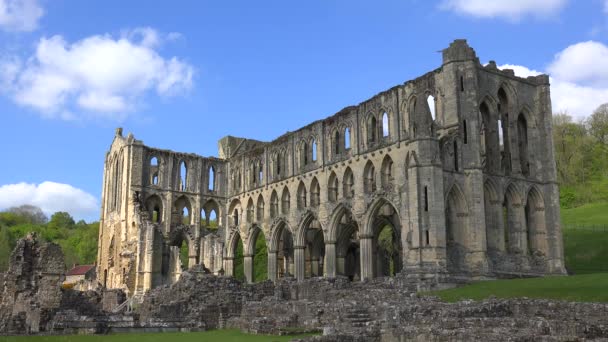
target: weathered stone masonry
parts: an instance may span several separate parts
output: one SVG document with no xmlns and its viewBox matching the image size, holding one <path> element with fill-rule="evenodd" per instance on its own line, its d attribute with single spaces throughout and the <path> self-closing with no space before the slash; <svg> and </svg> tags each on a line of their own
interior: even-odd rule
<svg viewBox="0 0 608 342">
<path fill-rule="evenodd" d="M 400 273 L 417 277 L 454 278 L 504 277 L 519 275 L 564 274 L 563 252 L 552 136 L 549 76 L 543 75 L 525 78 L 516 77 L 512 70 L 499 70 L 493 61 L 483 67 L 465 40 L 455 40 L 443 53 L 442 66 L 416 79 L 391 88 L 358 105 L 344 108 L 339 113 L 268 142 L 228 136 L 219 141 L 219 159 L 147 147 L 131 134 L 124 138 L 119 128 L 105 160 L 97 275 L 102 284 L 111 288 L 123 288 L 131 295 L 177 280 L 182 270 L 178 248 L 185 241 L 189 249 L 189 267 L 201 263 L 212 272 L 232 275 L 238 240 L 243 242 L 246 279 L 252 282 L 256 238 L 262 233 L 268 246 L 268 275 L 271 280 L 291 275 L 300 280 L 308 277 L 345 275 L 352 279 L 367 279 Z M 386 226 L 391 229 L 393 248 L 379 245 L 379 234 Z M 216 217 L 218 229 L 210 229 Z"/>
</svg>

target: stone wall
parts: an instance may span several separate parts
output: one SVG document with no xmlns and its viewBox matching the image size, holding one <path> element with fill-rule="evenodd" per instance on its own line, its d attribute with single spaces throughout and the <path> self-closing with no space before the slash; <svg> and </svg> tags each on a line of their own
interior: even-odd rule
<svg viewBox="0 0 608 342">
<path fill-rule="evenodd" d="M 18 241 L 15 248 L 11 254 L 9 268 L 4 277 L 0 307 L 0 332 L 15 333 L 35 333 L 48 330 L 47 324 L 55 310 L 60 307 L 62 299 L 61 285 L 65 275 L 65 267 L 63 253 L 58 245 L 49 243 L 43 243 L 38 240 L 35 234 L 30 234 L 25 238 Z"/>
<path fill-rule="evenodd" d="M 268 279 L 293 276 L 299 280 L 319 276 L 333 278 L 340 275 L 361 281 L 400 273 L 455 276 L 467 279 L 564 274 L 562 236 L 559 218 L 559 199 L 551 133 L 551 106 L 548 75 L 518 78 L 511 69 L 499 70 L 494 61 L 482 66 L 475 51 L 461 38 L 442 50 L 442 64 L 437 68 L 273 140 L 265 141 L 227 136 L 219 141 L 219 159 L 146 146 L 131 134 L 125 136 L 118 128 L 105 159 L 98 257 L 98 275 L 103 286 L 125 289 L 129 296 L 138 296 L 151 288 L 176 282 L 183 268 L 201 264 L 216 274 L 233 275 L 237 245 L 242 242 L 246 280 L 252 283 L 257 237 L 265 238 L 268 255 Z M 178 248 L 186 243 L 189 257 L 185 265 L 176 257 Z M 390 243 L 381 243 L 381 234 L 389 229 Z"/>
</svg>

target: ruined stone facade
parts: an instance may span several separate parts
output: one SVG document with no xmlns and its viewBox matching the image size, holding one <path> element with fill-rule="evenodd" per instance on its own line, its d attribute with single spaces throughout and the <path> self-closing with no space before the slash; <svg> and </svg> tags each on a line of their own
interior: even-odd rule
<svg viewBox="0 0 608 342">
<path fill-rule="evenodd" d="M 401 274 L 408 276 L 459 279 L 506 277 L 518 275 L 564 274 L 563 249 L 551 124 L 552 120 L 549 79 L 546 75 L 524 78 L 516 77 L 512 70 L 498 70 L 494 62 L 482 66 L 473 49 L 463 40 L 457 40 L 444 50 L 442 66 L 416 79 L 377 94 L 370 99 L 269 142 L 227 136 L 219 141 L 219 159 L 147 147 L 131 134 L 125 137 L 119 128 L 105 160 L 97 270 L 100 284 L 113 288 L 124 288 L 130 295 L 141 294 L 151 288 L 175 282 L 182 270 L 178 249 L 185 242 L 188 246 L 188 266 L 202 264 L 213 273 L 232 275 L 237 243 L 243 241 L 245 276 L 252 283 L 256 239 L 262 234 L 268 247 L 268 279 L 293 276 L 299 280 L 309 277 L 345 275 L 354 280 Z M 380 242 L 380 232 L 389 229 L 390 246 Z"/>
</svg>

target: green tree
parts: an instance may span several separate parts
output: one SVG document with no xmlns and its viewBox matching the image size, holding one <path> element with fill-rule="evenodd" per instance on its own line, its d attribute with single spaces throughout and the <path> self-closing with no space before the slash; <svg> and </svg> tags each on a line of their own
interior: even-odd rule
<svg viewBox="0 0 608 342">
<path fill-rule="evenodd" d="M 74 220 L 70 214 L 66 212 L 57 212 L 52 215 L 50 220 L 48 224 L 49 228 L 59 229 L 63 228 L 70 229 L 74 228 L 75 224 Z"/>
</svg>

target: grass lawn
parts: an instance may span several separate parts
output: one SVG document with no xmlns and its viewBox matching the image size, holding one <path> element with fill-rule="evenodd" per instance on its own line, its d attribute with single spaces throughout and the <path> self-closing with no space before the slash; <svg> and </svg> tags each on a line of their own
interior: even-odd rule
<svg viewBox="0 0 608 342">
<path fill-rule="evenodd" d="M 558 276 L 541 278 L 513 279 L 507 280 L 485 281 L 478 282 L 462 287 L 453 289 L 431 292 L 426 294 L 436 295 L 445 301 L 454 302 L 465 299 L 479 300 L 493 296 L 500 298 L 515 298 L 520 297 L 556 299 L 573 301 L 594 302 L 608 302 L 608 273 L 597 273 L 595 274 L 590 274 L 562 277 Z"/>
<path fill-rule="evenodd" d="M 563 229 L 563 235 L 566 267 L 568 271 L 574 274 L 585 274 L 601 272 L 608 272 L 608 231 L 600 231 L 577 229 Z"/>
<path fill-rule="evenodd" d="M 288 341 L 296 337 L 311 336 L 309 335 L 275 336 L 263 335 L 250 335 L 242 333 L 237 330 L 211 330 L 213 331 L 186 333 L 160 333 L 138 334 L 91 335 L 46 336 L 0 337 L 0 341 L 5 342 L 80 342 L 143 342 L 164 342 L 168 341 L 175 342 L 185 342 L 189 341 L 204 342 L 277 342 Z"/>
<path fill-rule="evenodd" d="M 560 209 L 561 213 L 562 223 L 563 226 L 588 225 L 597 225 L 608 226 L 608 202 L 598 202 L 584 205 L 579 207 L 568 209 Z"/>
</svg>

